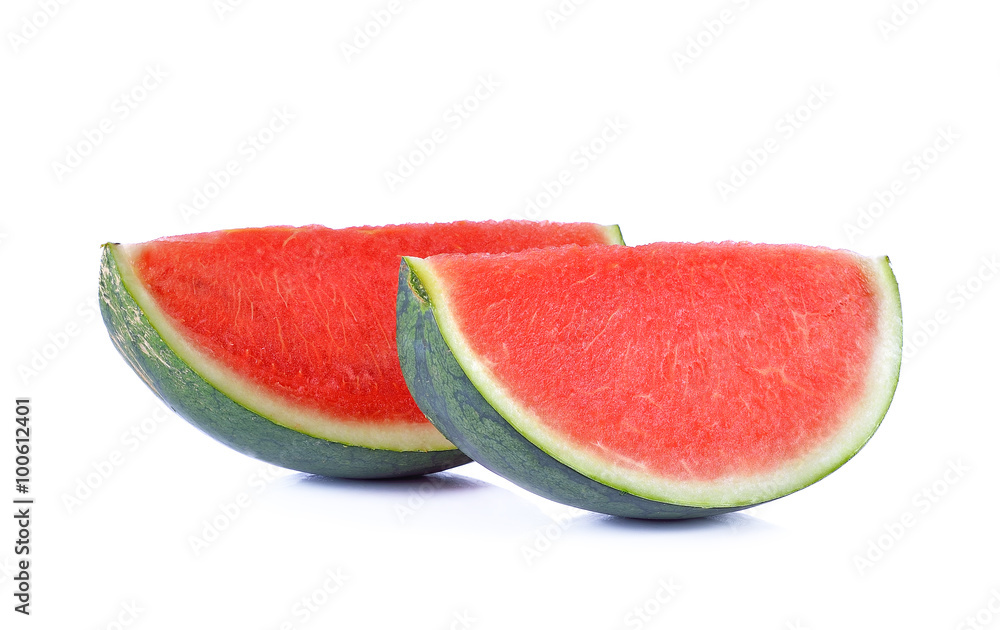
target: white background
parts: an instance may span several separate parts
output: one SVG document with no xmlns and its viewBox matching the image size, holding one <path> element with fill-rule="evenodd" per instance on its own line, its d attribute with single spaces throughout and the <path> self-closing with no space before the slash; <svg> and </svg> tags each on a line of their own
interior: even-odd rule
<svg viewBox="0 0 1000 630">
<path fill-rule="evenodd" d="M 983 260 L 1000 254 L 997 194 L 1000 49 L 996 32 L 1000 6 L 990 2 L 727 0 L 699 3 L 587 1 L 560 23 L 550 19 L 558 1 L 483 3 L 438 0 L 404 1 L 385 27 L 367 23 L 389 2 L 246 1 L 227 12 L 211 0 L 172 2 L 101 1 L 65 3 L 7 0 L 0 15 L 0 258 L 3 377 L 0 381 L 0 501 L 13 499 L 14 397 L 31 396 L 33 409 L 32 616 L 13 614 L 13 521 L 0 525 L 0 624 L 5 628 L 415 628 L 972 628 L 965 620 L 1000 629 L 997 429 L 998 286 Z M 814 486 L 765 506 L 703 521 L 664 523 L 623 520 L 572 510 L 533 497 L 472 464 L 426 479 L 378 483 L 315 479 L 269 468 L 217 444 L 160 406 L 112 347 L 95 308 L 100 243 L 232 227 L 319 223 L 331 226 L 526 216 L 526 199 L 542 197 L 537 219 L 618 223 L 630 245 L 660 240 L 741 240 L 826 245 L 889 256 L 900 284 L 909 354 L 892 407 L 878 433 L 856 459 Z M 438 127 L 446 139 L 392 191 L 385 178 Z M 578 151 L 617 118 L 626 129 L 582 170 Z M 254 154 L 241 145 L 268 125 L 276 108 L 295 118 Z M 227 525 L 207 549 L 196 555 L 190 542 L 211 520 Z M 209 185 L 230 160 L 241 170 L 220 190 Z M 735 191 L 719 192 L 736 168 L 750 174 Z M 244 507 L 228 524 L 225 512 L 242 492 Z M 214 197 L 184 217 L 198 190 Z M 302 597 L 322 602 L 306 616 Z M 474 98 L 480 80 L 497 85 Z M 466 119 L 451 109 L 469 99 Z M 550 183 L 568 168 L 568 186 Z M 858 218 L 880 195 L 885 204 Z"/>
</svg>

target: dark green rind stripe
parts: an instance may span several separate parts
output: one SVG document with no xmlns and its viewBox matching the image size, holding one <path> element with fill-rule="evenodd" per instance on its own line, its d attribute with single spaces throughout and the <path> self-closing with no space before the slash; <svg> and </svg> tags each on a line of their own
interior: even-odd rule
<svg viewBox="0 0 1000 630">
<path fill-rule="evenodd" d="M 116 348 L 141 378 L 169 407 L 196 427 L 235 450 L 281 467 L 331 477 L 368 479 L 401 477 L 437 472 L 472 461 L 458 449 L 431 452 L 391 451 L 346 445 L 306 435 L 277 424 L 237 403 L 206 381 L 178 357 L 151 325 L 124 285 L 109 244 L 104 246 L 100 282 L 101 311 L 106 326 Z"/>
<path fill-rule="evenodd" d="M 707 508 L 676 505 L 638 497 L 595 481 L 562 464 L 530 442 L 508 423 L 484 398 L 468 378 L 441 335 L 430 305 L 416 295 L 409 285 L 412 280 L 418 293 L 426 294 L 404 260 L 400 267 L 397 301 L 397 349 L 406 382 L 420 409 L 445 436 L 467 454 L 490 470 L 543 497 L 587 510 L 625 517 L 652 519 L 675 519 L 694 518 L 735 511 L 750 506 Z"/>
</svg>

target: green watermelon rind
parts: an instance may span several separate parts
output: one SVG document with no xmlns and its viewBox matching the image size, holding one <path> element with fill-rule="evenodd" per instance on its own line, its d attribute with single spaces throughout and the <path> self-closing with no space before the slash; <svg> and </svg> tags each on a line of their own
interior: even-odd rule
<svg viewBox="0 0 1000 630">
<path fill-rule="evenodd" d="M 510 409 L 499 387 L 475 385 L 468 373 L 476 361 L 455 350 L 457 344 L 448 342 L 435 315 L 434 290 L 428 288 L 428 270 L 422 268 L 420 259 L 404 258 L 401 265 L 398 294 L 398 349 L 404 376 L 420 409 L 451 442 L 491 470 L 545 497 L 588 510 L 629 517 L 664 519 L 697 517 L 743 509 L 784 496 L 808 486 L 825 477 L 851 459 L 873 435 L 888 410 L 897 384 L 901 361 L 902 327 L 898 287 L 887 258 L 870 259 L 874 284 L 881 292 L 879 365 L 874 365 L 869 391 L 855 412 L 866 421 L 861 435 L 851 434 L 846 444 L 837 443 L 832 456 L 784 483 L 770 486 L 751 500 L 735 501 L 702 496 L 697 503 L 644 495 L 643 491 L 603 477 L 600 466 L 580 466 L 578 462 L 569 463 L 544 442 L 524 431 L 498 409 Z"/>
<path fill-rule="evenodd" d="M 237 451 L 284 468 L 331 477 L 367 479 L 403 477 L 438 472 L 472 461 L 458 449 L 431 451 L 397 451 L 345 444 L 311 436 L 283 426 L 255 412 L 228 396 L 200 375 L 181 359 L 150 322 L 124 281 L 113 251 L 115 244 L 107 243 L 103 248 L 99 287 L 102 316 L 114 346 L 144 382 L 173 410 L 200 430 Z"/>
</svg>

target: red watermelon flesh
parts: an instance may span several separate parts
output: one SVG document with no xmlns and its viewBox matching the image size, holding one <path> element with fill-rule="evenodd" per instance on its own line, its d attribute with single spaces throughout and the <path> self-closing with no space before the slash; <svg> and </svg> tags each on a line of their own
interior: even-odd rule
<svg viewBox="0 0 1000 630">
<path fill-rule="evenodd" d="M 418 224 L 333 230 L 321 226 L 253 228 L 169 237 L 123 248 L 152 306 L 193 358 L 192 365 L 206 364 L 216 378 L 251 397 L 274 401 L 275 412 L 266 414 L 280 424 L 332 439 L 342 435 L 335 430 L 328 436 L 322 422 L 363 424 L 366 430 L 391 425 L 404 432 L 383 434 L 385 440 L 405 439 L 406 425 L 434 431 L 407 391 L 395 352 L 395 297 L 399 259 L 402 254 L 425 256 L 446 252 L 502 252 L 575 243 L 583 245 L 616 242 L 620 236 L 616 228 L 584 223 L 566 224 L 521 221 L 461 222 L 446 224 Z M 365 443 L 367 432 L 351 442 L 362 446 L 406 448 L 406 444 Z M 423 437 L 414 448 L 444 447 Z"/>
<path fill-rule="evenodd" d="M 853 433 L 875 431 L 858 420 L 878 392 L 894 385 L 898 299 L 880 267 L 881 261 L 841 250 L 800 246 L 729 243 L 660 243 L 629 248 L 573 247 L 498 256 L 438 256 L 410 263 L 427 286 L 445 339 L 478 389 L 525 436 L 565 464 L 624 489 L 638 487 L 643 497 L 657 494 L 654 479 L 676 482 L 666 500 L 686 497 L 675 489 L 691 483 L 693 497 L 699 485 L 723 479 L 764 478 L 778 471 L 817 465 L 815 451 L 864 442 Z"/>
</svg>

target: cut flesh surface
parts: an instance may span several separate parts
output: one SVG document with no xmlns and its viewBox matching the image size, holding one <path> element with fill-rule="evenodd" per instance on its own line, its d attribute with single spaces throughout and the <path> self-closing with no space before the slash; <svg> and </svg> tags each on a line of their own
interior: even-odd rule
<svg viewBox="0 0 1000 630">
<path fill-rule="evenodd" d="M 471 383 L 519 434 L 559 462 L 589 478 L 638 497 L 681 505 L 710 507 L 751 505 L 790 493 L 821 478 L 851 458 L 872 435 L 887 410 L 899 374 L 901 324 L 897 285 L 885 258 L 869 258 L 841 250 L 789 245 L 659 243 L 640 247 L 574 247 L 492 256 L 439 256 L 404 260 L 430 303 L 441 335 Z"/>
<path fill-rule="evenodd" d="M 275 423 L 306 435 L 355 446 L 402 451 L 454 450 L 453 446 L 425 419 L 406 390 L 395 352 L 395 290 L 400 254 L 425 256 L 445 252 L 500 252 L 570 243 L 588 244 L 620 242 L 617 227 L 520 221 L 505 221 L 331 229 L 318 226 L 255 228 L 170 237 L 139 244 L 110 246 L 125 288 L 169 347 L 200 376 L 241 405 Z"/>
</svg>

